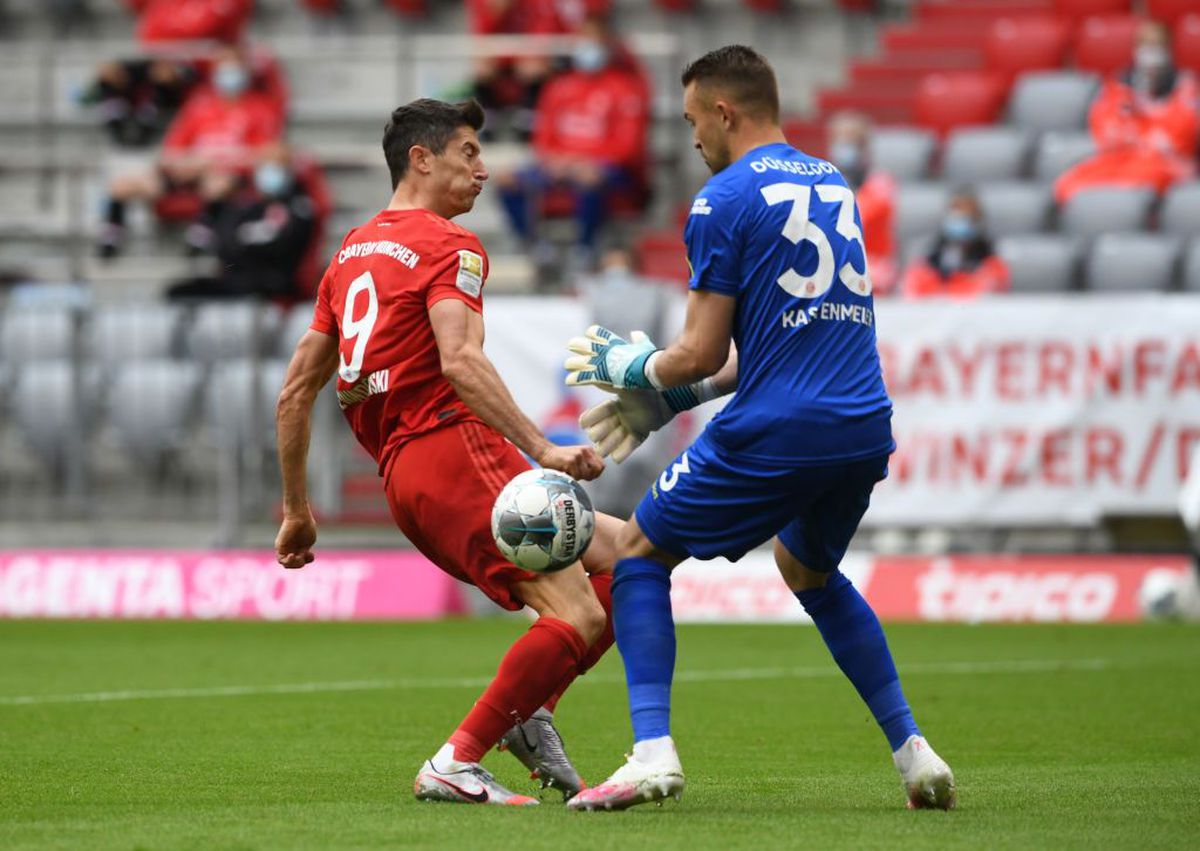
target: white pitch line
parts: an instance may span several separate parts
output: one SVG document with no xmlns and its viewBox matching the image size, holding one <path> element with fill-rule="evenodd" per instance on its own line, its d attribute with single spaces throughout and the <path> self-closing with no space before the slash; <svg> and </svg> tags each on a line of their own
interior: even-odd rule
<svg viewBox="0 0 1200 851">
<path fill-rule="evenodd" d="M 63 694 L 0 696 L 0 706 L 117 702 L 123 701 L 230 697 L 263 695 L 458 688 L 482 688 L 492 680 L 487 677 L 339 681 L 115 691 Z M 1029 673 L 1067 671 L 1098 671 L 1112 667 L 1109 659 L 1068 659 L 969 661 L 934 663 L 916 663 L 900 666 L 901 674 L 943 674 L 966 675 L 993 673 Z M 695 683 L 782 679 L 810 679 L 843 676 L 837 668 L 830 664 L 818 667 L 778 667 L 680 671 L 675 674 L 675 682 Z M 584 678 L 586 682 L 612 684 L 625 682 L 622 676 L 595 675 Z"/>
</svg>

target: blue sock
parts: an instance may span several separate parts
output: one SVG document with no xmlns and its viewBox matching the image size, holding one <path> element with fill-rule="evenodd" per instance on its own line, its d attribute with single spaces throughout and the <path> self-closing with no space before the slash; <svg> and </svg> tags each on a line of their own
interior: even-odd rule
<svg viewBox="0 0 1200 851">
<path fill-rule="evenodd" d="M 795 592 L 796 597 L 813 620 L 838 665 L 860 694 L 887 738 L 893 751 L 897 750 L 910 735 L 921 735 L 902 691 L 897 673 L 883 631 L 873 610 L 845 576 L 839 572 L 833 572 L 823 588 Z"/>
<path fill-rule="evenodd" d="M 676 640 L 670 598 L 670 570 L 665 564 L 649 558 L 624 558 L 616 563 L 612 585 L 613 617 L 616 642 L 624 662 L 635 742 L 669 735 L 670 695 L 676 652 Z"/>
</svg>

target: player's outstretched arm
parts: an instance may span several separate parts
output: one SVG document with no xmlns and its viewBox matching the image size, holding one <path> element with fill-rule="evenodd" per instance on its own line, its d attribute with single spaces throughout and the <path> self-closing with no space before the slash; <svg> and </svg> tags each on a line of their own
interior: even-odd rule
<svg viewBox="0 0 1200 851">
<path fill-rule="evenodd" d="M 559 447 L 548 441 L 537 426 L 520 410 L 503 381 L 483 351 L 484 328 L 482 316 L 458 299 L 446 298 L 434 303 L 428 310 L 439 352 L 443 375 L 454 388 L 460 399 L 482 420 L 543 466 L 562 471 L 578 479 L 589 480 L 598 477 L 604 469 L 603 459 L 589 446 Z"/>
<path fill-rule="evenodd" d="M 275 544 L 278 562 L 286 568 L 300 568 L 314 560 L 312 549 L 316 539 L 316 527 L 308 501 L 306 469 L 311 426 L 311 412 L 318 393 L 335 373 L 338 361 L 338 341 L 336 337 L 309 329 L 301 339 L 290 362 L 276 408 L 277 443 L 283 484 L 283 519 Z"/>
<path fill-rule="evenodd" d="M 574 354 L 567 360 L 568 384 L 596 384 L 603 387 L 664 390 L 689 385 L 717 374 L 729 360 L 733 320 L 736 309 L 736 298 L 710 291 L 695 290 L 690 293 L 684 331 L 677 340 L 665 349 L 658 349 L 645 337 L 628 341 L 599 326 L 592 326 L 584 337 L 572 339 L 568 346 Z"/>
</svg>

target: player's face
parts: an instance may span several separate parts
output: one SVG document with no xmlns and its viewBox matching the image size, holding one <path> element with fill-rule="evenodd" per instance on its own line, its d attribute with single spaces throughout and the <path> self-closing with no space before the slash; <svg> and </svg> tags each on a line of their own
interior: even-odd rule
<svg viewBox="0 0 1200 851">
<path fill-rule="evenodd" d="M 693 143 L 708 167 L 715 174 L 727 167 L 731 161 L 725 115 L 718 107 L 711 94 L 700 91 L 694 81 L 684 89 L 684 118 L 693 128 Z"/>
<path fill-rule="evenodd" d="M 481 147 L 475 130 L 465 126 L 459 128 L 442 153 L 432 158 L 432 175 L 438 187 L 438 195 L 444 199 L 449 209 L 449 217 L 470 211 L 489 176 L 481 158 Z"/>
</svg>

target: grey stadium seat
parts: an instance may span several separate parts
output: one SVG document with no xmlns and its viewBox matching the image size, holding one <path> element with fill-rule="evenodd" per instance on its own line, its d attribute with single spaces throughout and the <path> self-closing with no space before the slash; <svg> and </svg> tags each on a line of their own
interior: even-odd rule
<svg viewBox="0 0 1200 851">
<path fill-rule="evenodd" d="M 147 304 L 143 305 L 115 305 L 98 308 L 94 315 L 91 326 L 91 350 L 98 359 L 111 367 L 136 360 L 165 358 L 173 354 L 182 318 L 182 309 L 169 305 Z"/>
<path fill-rule="evenodd" d="M 1017 127 L 1036 132 L 1082 129 L 1085 125 L 1088 109 L 1098 87 L 1099 80 L 1095 74 L 1072 71 L 1046 71 L 1021 74 L 1014 87 L 1009 106 L 1011 120 Z"/>
<path fill-rule="evenodd" d="M 1009 268 L 1012 292 L 1020 293 L 1060 293 L 1074 288 L 1078 266 L 1080 250 L 1076 241 L 1066 237 L 1042 234 L 1002 238 L 997 243 L 997 252 L 1006 262 Z"/>
<path fill-rule="evenodd" d="M 75 378 L 70 361 L 59 360 L 37 360 L 26 363 L 17 371 L 11 407 L 11 416 L 27 443 L 48 467 L 57 467 L 64 459 L 66 449 L 76 434 L 74 416 L 81 416 L 85 435 L 88 424 L 95 419 L 99 394 L 99 372 L 93 369 L 85 369 L 79 379 L 81 383 L 80 403 L 77 411 L 75 403 Z"/>
<path fill-rule="evenodd" d="M 310 302 L 293 305 L 283 319 L 280 332 L 276 342 L 275 355 L 281 358 L 290 359 L 297 344 L 307 330 L 312 321 L 314 312 L 314 304 Z"/>
<path fill-rule="evenodd" d="M 1160 218 L 1161 231 L 1175 235 L 1188 237 L 1200 235 L 1200 181 L 1179 184 L 1168 192 L 1164 200 Z"/>
<path fill-rule="evenodd" d="M 274 350 L 281 317 L 278 308 L 272 305 L 264 306 L 257 302 L 207 302 L 198 306 L 187 325 L 187 350 L 190 355 L 205 361 L 243 357 L 255 354 L 265 355 Z"/>
<path fill-rule="evenodd" d="M 30 307 L 9 309 L 0 318 L 0 360 L 12 363 L 22 363 L 36 359 L 52 360 L 71 357 L 72 342 L 75 336 L 77 316 L 69 309 L 57 307 Z"/>
<path fill-rule="evenodd" d="M 156 462 L 168 451 L 178 447 L 183 442 L 193 415 L 202 379 L 202 368 L 196 363 L 161 360 L 132 362 L 119 370 L 113 382 L 109 396 L 108 419 L 114 428 L 122 445 L 131 457 L 144 463 Z"/>
<path fill-rule="evenodd" d="M 1050 188 L 1041 184 L 1022 182 L 1002 182 L 985 184 L 978 188 L 978 196 L 984 212 L 987 231 L 994 237 L 1041 232 L 1047 228 L 1053 204 Z"/>
<path fill-rule="evenodd" d="M 1180 277 L 1182 288 L 1189 292 L 1200 293 L 1200 240 L 1193 240 L 1189 245 L 1185 253 Z"/>
<path fill-rule="evenodd" d="M 1094 155 L 1096 148 L 1094 141 L 1087 131 L 1057 131 L 1044 134 L 1040 139 L 1034 158 L 1033 174 L 1037 181 L 1052 182 L 1073 165 Z"/>
<path fill-rule="evenodd" d="M 896 237 L 902 246 L 915 237 L 926 236 L 936 233 L 946 208 L 949 192 L 945 185 L 938 183 L 918 183 L 898 186 L 895 204 L 895 223 Z"/>
<path fill-rule="evenodd" d="M 953 183 L 977 183 L 990 180 L 1008 180 L 1021 177 L 1025 170 L 1031 146 L 1031 136 L 1026 132 L 1017 128 L 998 126 L 994 127 L 969 127 L 954 131 L 947 140 L 943 156 L 943 177 Z"/>
<path fill-rule="evenodd" d="M 1156 234 L 1122 233 L 1103 235 L 1096 240 L 1086 260 L 1084 281 L 1087 289 L 1106 292 L 1135 291 L 1165 291 L 1172 287 L 1180 254 L 1180 241 L 1175 237 Z"/>
<path fill-rule="evenodd" d="M 252 444 L 256 442 L 261 446 L 274 446 L 275 403 L 282 385 L 288 362 L 281 360 L 260 361 L 257 365 L 249 359 L 240 359 L 222 363 L 215 369 L 204 393 L 205 415 L 218 441 L 232 440 L 233 445 Z"/>
<path fill-rule="evenodd" d="M 1073 236 L 1088 238 L 1103 234 L 1143 230 L 1147 225 L 1151 209 L 1156 201 L 1156 195 L 1152 189 L 1121 187 L 1097 187 L 1080 191 L 1065 204 L 1060 213 L 1060 225 L 1063 232 Z"/>
<path fill-rule="evenodd" d="M 873 131 L 870 142 L 870 154 L 872 167 L 885 171 L 898 181 L 913 181 L 922 179 L 927 175 L 936 144 L 933 132 L 917 128 L 881 128 Z"/>
</svg>

